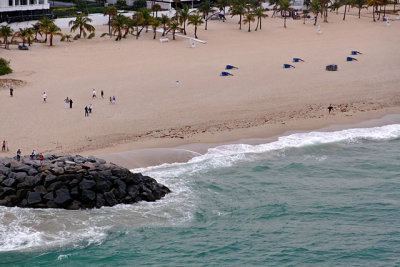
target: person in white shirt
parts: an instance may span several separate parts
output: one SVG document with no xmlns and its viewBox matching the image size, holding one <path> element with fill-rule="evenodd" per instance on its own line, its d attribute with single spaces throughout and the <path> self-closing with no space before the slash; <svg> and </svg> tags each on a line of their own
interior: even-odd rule
<svg viewBox="0 0 400 267">
<path fill-rule="evenodd" d="M 43 97 L 43 101 L 46 102 L 47 98 L 47 95 L 44 91 L 42 97 Z"/>
</svg>

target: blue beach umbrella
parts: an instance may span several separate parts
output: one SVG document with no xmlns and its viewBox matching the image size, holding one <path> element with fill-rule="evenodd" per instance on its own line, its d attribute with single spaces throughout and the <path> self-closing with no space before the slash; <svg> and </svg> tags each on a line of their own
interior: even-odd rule
<svg viewBox="0 0 400 267">
<path fill-rule="evenodd" d="M 221 72 L 220 76 L 233 76 L 233 74 L 226 72 Z"/>
</svg>

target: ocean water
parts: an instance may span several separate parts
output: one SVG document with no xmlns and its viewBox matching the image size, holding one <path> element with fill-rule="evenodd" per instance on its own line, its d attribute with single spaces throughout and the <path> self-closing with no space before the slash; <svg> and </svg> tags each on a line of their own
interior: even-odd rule
<svg viewBox="0 0 400 267">
<path fill-rule="evenodd" d="M 152 176 L 172 189 L 172 193 L 160 201 L 129 206 L 125 205 L 88 211 L 34 210 L 0 207 L 0 265 L 13 266 L 234 266 L 400 266 L 400 123 L 386 126 L 326 132 L 299 133 L 282 137 L 271 143 L 256 145 L 227 145 L 214 148 L 186 163 L 167 164 L 138 170 Z"/>
</svg>

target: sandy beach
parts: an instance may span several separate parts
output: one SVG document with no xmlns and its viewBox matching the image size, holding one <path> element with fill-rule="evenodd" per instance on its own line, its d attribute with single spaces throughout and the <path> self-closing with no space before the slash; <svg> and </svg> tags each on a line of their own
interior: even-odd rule
<svg viewBox="0 0 400 267">
<path fill-rule="evenodd" d="M 282 18 L 265 18 L 261 30 L 248 33 L 246 24 L 240 32 L 237 17 L 230 18 L 225 22 L 209 20 L 207 32 L 201 26 L 197 35 L 208 44 L 197 43 L 195 48 L 190 48 L 188 40 L 181 37 L 164 44 L 152 39 L 153 34 L 150 30 L 137 40 L 131 35 L 119 42 L 98 36 L 109 29 L 105 25 L 96 26 L 96 38 L 62 43 L 57 36 L 54 48 L 35 42 L 29 51 L 18 51 L 14 45 L 10 50 L 0 49 L 0 56 L 10 60 L 14 73 L 0 78 L 21 80 L 20 85 L 14 87 L 14 97 L 10 97 L 7 85 L 0 89 L 1 107 L 0 139 L 8 140 L 10 151 L 0 155 L 13 157 L 19 148 L 23 154 L 30 154 L 34 148 L 37 152 L 50 153 L 94 155 L 126 151 L 136 149 L 174 147 L 188 144 L 233 142 L 240 139 L 265 138 L 291 131 L 314 130 L 334 124 L 351 124 L 400 112 L 400 94 L 398 88 L 400 74 L 400 21 L 394 19 L 388 27 L 381 21 L 373 22 L 371 10 L 364 10 L 361 19 L 356 16 L 358 10 L 352 9 L 343 22 L 341 14 L 329 13 L 329 23 L 320 22 L 322 34 L 318 35 L 312 19 L 306 21 L 289 19 L 285 30 Z M 227 63 L 236 66 L 240 69 L 229 71 L 235 76 L 223 77 L 218 76 Z M 356 56 L 359 61 L 345 62 L 351 50 L 362 51 L 362 55 Z M 90 117 L 84 117 L 84 107 L 92 103 L 94 108 Z M 338 64 L 338 72 L 324 71 L 327 64 Z M 73 98 L 73 109 L 64 108 L 65 97 Z M 305 59 L 303 63 L 291 63 L 293 56 Z M 282 69 L 284 63 L 295 64 L 295 69 Z M 116 103 L 111 105 L 107 99 L 111 96 L 116 96 Z M 332 114 L 328 114 L 327 108 L 330 103 L 335 107 Z M 92 99 L 92 88 L 97 90 L 97 99 Z M 42 92 L 48 95 L 47 103 L 43 103 Z M 193 35 L 193 27 L 188 26 L 188 35 Z M 105 94 L 105 99 L 100 98 L 101 89 Z M 147 165 L 145 160 L 138 165 Z"/>
</svg>

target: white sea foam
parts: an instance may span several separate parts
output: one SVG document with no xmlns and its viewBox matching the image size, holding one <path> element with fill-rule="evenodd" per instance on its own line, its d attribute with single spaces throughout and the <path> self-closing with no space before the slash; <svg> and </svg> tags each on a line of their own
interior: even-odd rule
<svg viewBox="0 0 400 267">
<path fill-rule="evenodd" d="M 317 132 L 297 133 L 285 136 L 279 137 L 277 141 L 258 145 L 238 144 L 234 144 L 218 146 L 214 148 L 210 148 L 205 154 L 193 158 L 186 163 L 179 163 L 165 164 L 132 170 L 136 172 L 143 172 L 156 178 L 160 177 L 171 176 L 179 177 L 183 175 L 189 175 L 200 171 L 214 168 L 227 167 L 231 166 L 236 163 L 244 160 L 253 159 L 252 155 L 256 154 L 282 150 L 290 148 L 296 148 L 315 145 L 342 142 L 355 142 L 361 140 L 383 140 L 392 139 L 400 137 L 400 124 L 393 124 L 379 127 L 367 128 L 358 128 L 329 132 Z"/>
</svg>

